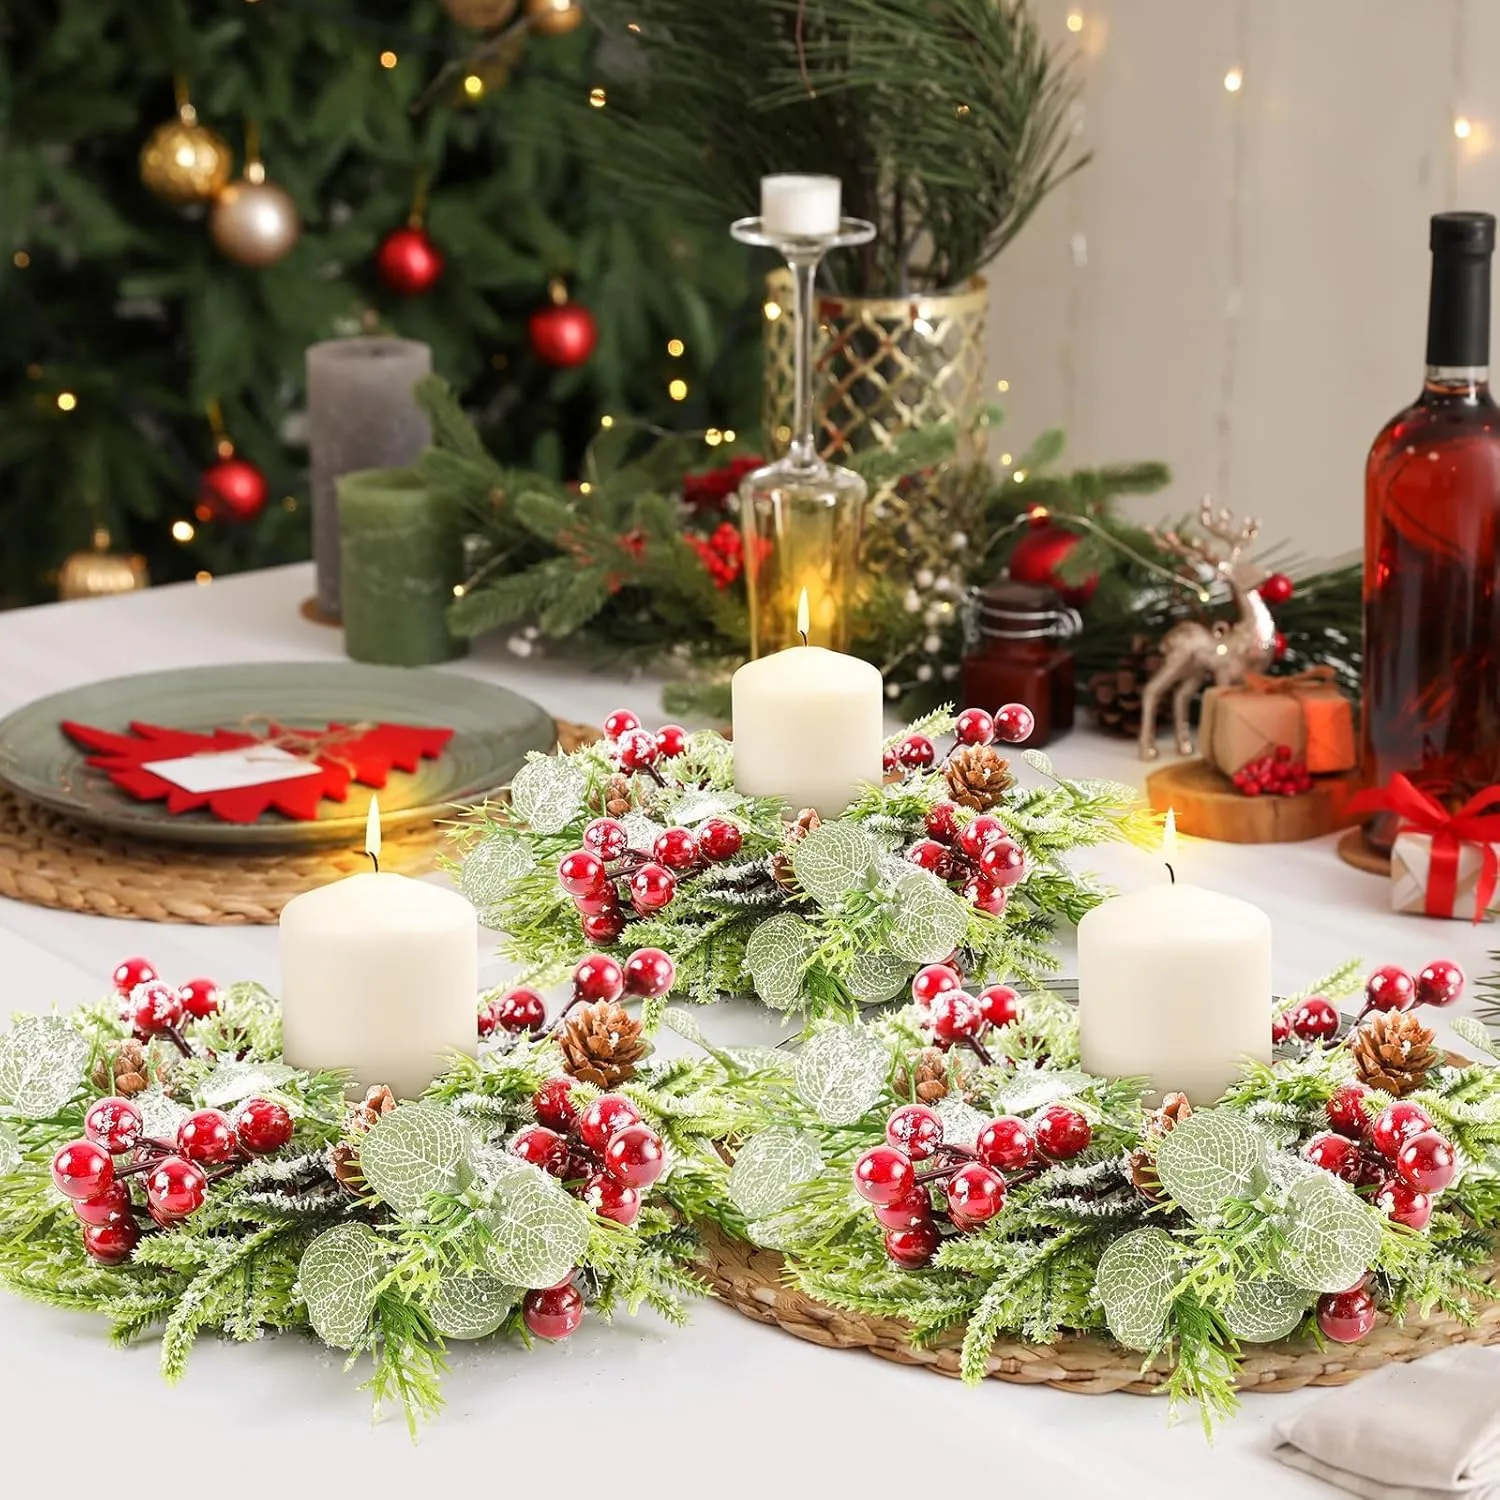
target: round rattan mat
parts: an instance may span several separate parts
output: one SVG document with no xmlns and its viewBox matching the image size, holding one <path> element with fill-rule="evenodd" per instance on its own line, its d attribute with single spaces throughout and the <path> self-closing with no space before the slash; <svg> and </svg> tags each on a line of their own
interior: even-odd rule
<svg viewBox="0 0 1500 1500">
<path fill-rule="evenodd" d="M 827 1348 L 861 1349 L 884 1359 L 958 1378 L 961 1328 L 931 1347 L 913 1348 L 905 1325 L 897 1320 L 854 1313 L 820 1304 L 785 1282 L 781 1255 L 727 1238 L 709 1225 L 699 1228 L 706 1251 L 698 1268 L 721 1299 L 746 1316 Z M 1401 1325 L 1383 1320 L 1360 1344 L 1319 1348 L 1310 1340 L 1244 1346 L 1239 1390 L 1276 1393 L 1314 1386 L 1342 1385 L 1391 1362 L 1407 1362 L 1458 1343 L 1500 1343 L 1500 1303 L 1489 1303 L 1469 1327 L 1441 1313 Z M 1096 1336 L 1068 1336 L 1049 1346 L 1002 1339 L 991 1352 L 986 1373 L 989 1378 L 1025 1385 L 1042 1385 L 1082 1394 L 1156 1394 L 1165 1380 L 1166 1367 L 1160 1363 L 1143 1372 L 1140 1356 Z"/>
<path fill-rule="evenodd" d="M 0 896 L 39 906 L 120 918 L 205 925 L 274 925 L 285 902 L 306 890 L 369 868 L 366 857 L 357 849 L 217 850 L 140 841 L 75 822 L 63 815 L 0 788 Z M 393 831 L 382 841 L 381 868 L 413 876 L 431 870 L 445 838 L 446 822 L 433 821 Z M 596 729 L 558 720 L 559 743 L 568 751 L 599 737 Z"/>
</svg>

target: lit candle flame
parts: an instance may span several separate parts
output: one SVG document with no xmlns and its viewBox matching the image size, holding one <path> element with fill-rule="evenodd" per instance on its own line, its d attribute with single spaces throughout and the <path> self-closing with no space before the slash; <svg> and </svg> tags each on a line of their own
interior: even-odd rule
<svg viewBox="0 0 1500 1500">
<path fill-rule="evenodd" d="M 810 628 L 810 611 L 809 598 L 807 589 L 803 587 L 799 597 L 797 619 L 797 630 L 802 639 L 804 645 L 807 644 Z"/>
<path fill-rule="evenodd" d="M 1169 863 L 1177 857 L 1177 834 L 1174 808 L 1168 807 L 1163 827 L 1161 849 L 1163 859 Z"/>
<path fill-rule="evenodd" d="M 381 831 L 378 798 L 372 795 L 368 809 L 365 842 L 365 852 L 372 860 L 378 873 L 378 863 L 381 850 Z"/>
</svg>

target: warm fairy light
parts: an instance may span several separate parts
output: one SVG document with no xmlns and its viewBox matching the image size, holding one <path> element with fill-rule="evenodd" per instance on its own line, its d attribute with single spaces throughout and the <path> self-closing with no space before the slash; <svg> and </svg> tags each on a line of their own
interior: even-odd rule
<svg viewBox="0 0 1500 1500">
<path fill-rule="evenodd" d="M 1078 33 L 1083 29 L 1084 19 L 1080 11 L 1075 10 L 1069 12 L 1066 19 L 1066 25 L 1069 32 Z"/>
<path fill-rule="evenodd" d="M 724 439 L 723 433 L 718 428 L 710 428 L 705 431 L 704 440 L 707 445 L 712 447 L 720 445 Z"/>
<path fill-rule="evenodd" d="M 1009 392 L 1010 384 L 1007 379 L 1001 379 L 997 381 L 997 390 L 1001 393 Z"/>
<path fill-rule="evenodd" d="M 373 860 L 377 862 L 381 851 L 381 835 L 378 796 L 372 795 L 367 816 L 365 843 L 365 852 Z"/>
<path fill-rule="evenodd" d="M 789 425 L 785 424 L 779 424 L 775 431 L 775 438 L 778 443 L 786 443 L 790 441 L 791 437 L 791 429 Z"/>
<path fill-rule="evenodd" d="M 463 583 L 453 585 L 452 591 L 454 598 L 461 598 L 465 596 L 466 589 Z"/>
<path fill-rule="evenodd" d="M 674 338 L 667 342 L 667 352 L 672 358 L 681 357 L 685 351 L 685 343 L 680 339 Z"/>
<path fill-rule="evenodd" d="M 1453 134 L 1459 139 L 1468 139 L 1472 132 L 1472 125 L 1468 118 L 1460 116 L 1453 121 Z"/>
<path fill-rule="evenodd" d="M 24 250 L 17 250 L 13 255 L 12 260 L 15 267 L 19 269 L 24 269 L 28 267 L 30 263 L 29 253 Z"/>
<path fill-rule="evenodd" d="M 605 89 L 601 87 L 595 87 L 590 91 L 589 100 L 592 107 L 603 108 L 607 102 L 607 97 Z"/>
<path fill-rule="evenodd" d="M 725 429 L 723 433 L 723 438 L 726 443 L 734 443 L 736 435 L 733 429 Z"/>
<path fill-rule="evenodd" d="M 610 414 L 606 414 L 601 417 L 600 424 L 602 428 L 609 429 L 614 425 L 614 418 Z"/>
<path fill-rule="evenodd" d="M 396 67 L 398 63 L 398 56 L 394 51 L 386 50 L 380 53 L 379 60 L 382 67 L 388 70 Z"/>
<path fill-rule="evenodd" d="M 56 405 L 62 411 L 71 413 L 77 406 L 77 398 L 75 394 L 69 391 L 61 391 L 56 398 Z"/>
<path fill-rule="evenodd" d="M 212 573 L 207 570 L 199 570 L 195 575 L 195 582 L 200 586 L 209 585 L 212 581 L 213 577 Z"/>
<path fill-rule="evenodd" d="M 1028 472 L 1024 469 L 1016 469 L 1012 476 L 1012 481 L 1018 484 L 1024 483 Z"/>
<path fill-rule="evenodd" d="M 1009 467 L 1013 461 L 1013 455 L 1008 452 L 1002 452 L 1000 456 L 1000 462 L 1002 466 Z"/>
<path fill-rule="evenodd" d="M 591 493 L 593 488 L 590 482 L 586 481 L 582 481 L 578 486 L 580 494 L 587 495 Z"/>
<path fill-rule="evenodd" d="M 294 513 L 298 508 L 298 501 L 296 496 L 284 496 L 281 503 L 283 510 L 288 513 Z"/>
<path fill-rule="evenodd" d="M 1174 809 L 1169 806 L 1164 821 L 1162 834 L 1161 853 L 1164 861 L 1170 862 L 1177 857 L 1177 834 Z"/>
<path fill-rule="evenodd" d="M 468 74 L 463 81 L 463 87 L 466 94 L 472 98 L 477 98 L 482 94 L 484 87 L 483 79 L 478 74 Z"/>
<path fill-rule="evenodd" d="M 765 318 L 769 321 L 774 321 L 780 318 L 782 314 L 782 307 L 778 302 L 772 301 L 767 301 L 764 305 L 763 310 Z"/>
<path fill-rule="evenodd" d="M 688 394 L 688 385 L 686 381 L 679 378 L 671 381 L 668 386 L 668 394 L 671 399 L 679 402 L 685 400 Z"/>
<path fill-rule="evenodd" d="M 1223 86 L 1227 92 L 1235 93 L 1241 90 L 1243 83 L 1243 74 L 1241 68 L 1233 67 L 1224 75 Z"/>
<path fill-rule="evenodd" d="M 1040 524 L 1048 518 L 1049 512 L 1046 506 L 1038 504 L 1030 507 L 1028 511 L 1028 519 L 1034 524 Z"/>
<path fill-rule="evenodd" d="M 956 116 L 960 118 L 968 115 L 970 111 L 970 106 L 965 103 L 961 103 L 956 106 L 955 111 Z"/>
<path fill-rule="evenodd" d="M 191 522 L 180 518 L 171 525 L 171 535 L 178 543 L 186 543 L 192 540 L 195 535 L 195 529 Z"/>
<path fill-rule="evenodd" d="M 641 28 L 638 22 L 632 21 L 627 24 L 627 30 L 635 34 L 641 34 Z"/>
<path fill-rule="evenodd" d="M 797 615 L 797 631 L 805 642 L 808 636 L 810 627 L 810 611 L 808 589 L 804 588 L 800 591 Z"/>
</svg>

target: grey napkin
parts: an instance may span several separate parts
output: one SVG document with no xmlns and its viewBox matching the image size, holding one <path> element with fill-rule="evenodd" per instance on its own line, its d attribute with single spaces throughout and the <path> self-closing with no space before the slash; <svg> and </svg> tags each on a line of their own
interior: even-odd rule
<svg viewBox="0 0 1500 1500">
<path fill-rule="evenodd" d="M 1461 1345 L 1410 1364 L 1394 1364 L 1317 1399 L 1296 1415 L 1278 1422 L 1276 1459 L 1369 1500 L 1500 1500 L 1500 1349 Z"/>
</svg>

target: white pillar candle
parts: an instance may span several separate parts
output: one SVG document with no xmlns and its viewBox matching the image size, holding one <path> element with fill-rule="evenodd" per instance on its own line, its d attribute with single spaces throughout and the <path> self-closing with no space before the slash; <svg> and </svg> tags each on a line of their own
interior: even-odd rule
<svg viewBox="0 0 1500 1500">
<path fill-rule="evenodd" d="M 286 905 L 279 920 L 284 1054 L 287 1064 L 308 1070 L 347 1068 L 354 1076 L 353 1094 L 383 1083 L 402 1099 L 416 1097 L 447 1067 L 455 1051 L 473 1055 L 477 1046 L 478 924 L 474 907 L 459 894 L 394 873 L 361 873 L 299 895 Z M 367 850 L 379 861 L 378 806 L 372 797 Z"/>
<path fill-rule="evenodd" d="M 761 180 L 761 215 L 763 232 L 768 235 L 812 237 L 837 234 L 841 218 L 841 181 L 832 176 L 789 174 L 764 176 Z"/>
<path fill-rule="evenodd" d="M 732 678 L 732 713 L 736 788 L 750 796 L 784 796 L 792 813 L 811 806 L 825 819 L 840 815 L 865 785 L 882 782 L 883 708 L 882 680 L 879 669 L 859 658 L 803 644 L 748 662 Z M 798 630 L 806 641 L 809 597 L 804 589 L 799 602 Z"/>
<path fill-rule="evenodd" d="M 1078 926 L 1079 1018 L 1081 1061 L 1085 1070 L 1106 1077 L 1144 1076 L 1154 1094 L 1183 1092 L 1196 1107 L 1210 1106 L 1239 1075 L 1246 1060 L 1271 1061 L 1271 923 L 1264 912 L 1247 902 L 1164 876 L 1161 884 L 1110 899 L 1088 913 Z"/>
</svg>

